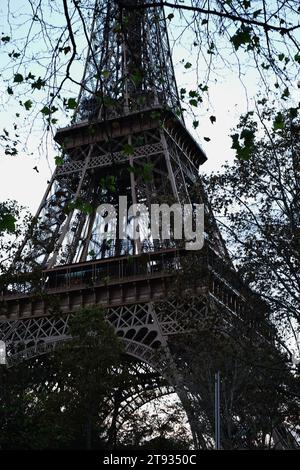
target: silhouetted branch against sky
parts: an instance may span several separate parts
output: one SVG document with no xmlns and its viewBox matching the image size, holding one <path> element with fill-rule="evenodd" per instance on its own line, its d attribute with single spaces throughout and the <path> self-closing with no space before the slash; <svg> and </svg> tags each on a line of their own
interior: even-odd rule
<svg viewBox="0 0 300 470">
<path fill-rule="evenodd" d="M 171 36 L 181 30 L 180 37 L 174 39 L 174 46 L 179 48 L 183 45 L 191 50 L 191 62 L 185 64 L 186 70 L 196 68 L 199 64 L 200 55 L 212 72 L 211 78 L 207 70 L 205 75 L 207 84 L 213 78 L 214 69 L 222 63 L 224 67 L 232 68 L 231 55 L 235 55 L 238 59 L 234 72 L 238 75 L 243 74 L 249 65 L 258 69 L 267 89 L 274 85 L 269 79 L 269 73 L 272 72 L 278 86 L 285 88 L 293 83 L 300 60 L 298 32 L 300 27 L 299 22 L 299 3 L 295 1 L 268 1 L 232 0 L 207 2 L 203 0 L 192 0 L 184 2 L 139 2 L 115 0 L 121 9 L 149 9 L 160 6 L 165 6 L 167 21 Z M 87 40 L 84 30 L 90 29 L 95 0 L 74 1 L 58 0 L 18 0 L 12 3 L 8 1 L 7 11 L 3 11 L 3 30 L 1 40 L 3 46 L 2 79 L 7 85 L 7 95 L 14 95 L 17 99 L 31 93 L 30 99 L 33 103 L 38 91 L 43 91 L 43 114 L 48 125 L 57 124 L 54 115 L 57 106 L 69 108 L 66 100 L 67 90 L 63 87 L 68 84 L 70 91 L 76 89 L 80 82 L 87 45 Z M 26 100 L 25 112 L 32 109 L 30 101 Z M 99 8 L 104 7 L 107 1 L 99 1 Z M 37 68 L 40 75 L 34 73 Z"/>
<path fill-rule="evenodd" d="M 276 95 L 278 107 L 293 108 L 298 112 L 297 86 L 300 60 L 299 37 L 299 2 L 295 0 L 270 1 L 260 0 L 237 0 L 217 1 L 193 0 L 165 2 L 141 2 L 137 5 L 133 0 L 115 0 L 120 10 L 147 9 L 164 6 L 170 41 L 180 97 L 188 126 L 204 148 L 218 159 L 220 155 L 231 156 L 229 130 L 234 124 L 238 114 L 254 106 L 255 95 L 259 92 L 268 101 Z M 90 35 L 96 0 L 9 0 L 0 6 L 1 78 L 3 123 L 0 123 L 0 143 L 7 158 L 18 155 L 40 156 L 40 162 L 30 163 L 31 169 L 37 166 L 40 172 L 33 175 L 46 180 L 47 162 L 52 168 L 55 154 L 52 137 L 57 128 L 69 124 L 77 102 L 77 98 L 82 79 L 84 64 L 90 44 Z M 98 0 L 99 13 L 107 6 L 107 0 Z M 122 33 L 122 26 L 115 17 L 117 34 Z M 42 161 L 47 161 L 43 170 Z"/>
</svg>

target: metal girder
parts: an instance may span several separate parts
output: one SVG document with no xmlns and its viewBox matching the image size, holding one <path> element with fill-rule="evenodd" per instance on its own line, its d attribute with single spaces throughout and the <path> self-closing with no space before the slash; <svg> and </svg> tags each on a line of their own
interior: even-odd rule
<svg viewBox="0 0 300 470">
<path fill-rule="evenodd" d="M 108 309 L 106 317 L 108 322 L 113 326 L 117 334 L 124 342 L 126 353 L 131 357 L 149 366 L 163 378 L 164 387 L 154 382 L 145 390 L 139 386 L 133 391 L 128 391 L 126 396 L 121 402 L 121 413 L 117 421 L 116 427 L 121 425 L 128 410 L 131 406 L 132 411 L 153 398 L 175 391 L 180 398 L 186 410 L 193 432 L 197 436 L 197 421 L 189 404 L 190 400 L 182 375 L 177 369 L 175 361 L 168 347 L 168 336 L 191 331 L 191 325 L 185 321 L 187 315 L 193 317 L 195 323 L 202 318 L 207 310 L 207 298 L 201 297 L 195 299 L 190 308 L 190 312 L 186 312 L 186 305 L 181 301 L 176 302 L 173 300 L 157 303 L 138 304 Z M 12 366 L 20 362 L 55 350 L 61 343 L 71 339 L 68 327 L 70 315 L 0 322 L 0 338 L 6 343 L 8 355 L 8 365 Z M 196 309 L 196 302 L 202 308 Z"/>
<path fill-rule="evenodd" d="M 134 357 L 162 371 L 165 365 L 157 366 L 158 356 L 157 352 L 160 348 L 166 346 L 166 338 L 170 335 L 191 331 L 191 326 L 186 319 L 193 318 L 195 322 L 204 321 L 207 316 L 207 297 L 203 296 L 194 297 L 193 302 L 189 302 L 189 307 L 185 301 L 166 300 L 165 302 L 125 305 L 107 309 L 106 319 L 114 328 L 118 336 L 122 338 L 127 352 Z M 6 343 L 9 356 L 8 359 L 11 364 L 21 361 L 49 351 L 63 341 L 70 339 L 68 325 L 70 314 L 25 319 L 0 321 L 0 338 Z"/>
<path fill-rule="evenodd" d="M 142 7 L 133 10 L 126 8 L 126 0 L 122 4 L 117 1 L 96 0 L 89 44 L 89 48 L 79 100 L 79 107 L 74 120 L 78 122 L 87 119 L 106 119 L 137 110 L 148 108 L 160 102 L 181 113 L 178 94 L 169 45 L 166 23 L 163 10 L 161 6 L 143 7 L 148 2 L 143 0 L 136 2 L 137 7 Z M 134 6 L 135 2 L 130 1 L 130 7 Z"/>
<path fill-rule="evenodd" d="M 81 307 L 98 305 L 105 308 L 107 320 L 123 340 L 126 353 L 145 370 L 144 378 L 150 370 L 156 372 L 160 379 L 149 378 L 148 390 L 140 383 L 122 394 L 116 426 L 120 426 L 129 408 L 133 411 L 152 397 L 174 390 L 181 400 L 188 416 L 196 446 L 206 448 L 211 444 L 202 434 L 196 403 L 201 391 L 193 389 L 177 366 L 176 349 L 176 336 L 207 328 L 208 323 L 214 328 L 216 318 L 222 311 L 225 322 L 248 320 L 247 291 L 232 268 L 227 251 L 217 226 L 198 173 L 200 165 L 206 160 L 206 156 L 184 126 L 173 68 L 164 13 L 160 2 L 143 0 L 96 0 L 84 76 L 72 126 L 57 131 L 56 140 L 63 148 L 63 161 L 56 169 L 43 198 L 33 223 L 18 252 L 13 267 L 20 276 L 38 264 L 38 289 L 27 277 L 21 284 L 18 277 L 1 290 L 0 339 L 6 342 L 9 365 L 53 351 L 70 338 L 69 319 Z M 98 205 L 109 202 L 116 207 L 119 195 L 127 195 L 130 203 L 144 203 L 149 210 L 152 203 L 205 203 L 205 229 L 207 233 L 204 276 L 195 277 L 188 286 L 175 285 L 172 290 L 168 281 L 170 274 L 164 263 L 152 258 L 145 264 L 141 259 L 149 252 L 163 256 L 167 248 L 178 249 L 182 245 L 151 239 L 110 245 L 100 232 L 97 211 Z M 172 271 L 183 270 L 183 260 L 175 252 Z M 104 185 L 107 178 L 115 181 L 115 189 Z M 151 177 L 145 178 L 142 173 L 145 168 L 151 168 Z M 60 281 L 57 286 L 48 286 L 55 275 Z M 127 257 L 139 268 L 132 272 Z"/>
</svg>

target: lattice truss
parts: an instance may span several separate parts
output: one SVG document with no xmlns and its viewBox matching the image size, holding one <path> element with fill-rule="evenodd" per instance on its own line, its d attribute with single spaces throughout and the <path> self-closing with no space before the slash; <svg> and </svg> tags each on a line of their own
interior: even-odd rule
<svg viewBox="0 0 300 470">
<path fill-rule="evenodd" d="M 114 428 L 114 432 L 117 432 L 119 428 L 121 428 L 125 421 L 144 405 L 155 399 L 174 393 L 174 387 L 168 384 L 165 379 L 146 363 L 131 361 L 129 369 L 129 373 L 131 377 L 129 384 L 126 388 L 120 387 L 110 396 L 105 400 L 109 410 L 106 417 L 107 427 L 111 429 Z"/>
<path fill-rule="evenodd" d="M 181 114 L 178 95 L 171 56 L 164 12 L 161 6 L 153 7 L 154 2 L 146 0 L 122 0 L 122 7 L 117 0 L 96 0 L 91 35 L 89 39 L 89 50 L 83 79 L 78 111 L 75 117 L 76 122 L 88 119 L 105 119 L 121 115 L 126 113 L 151 107 L 155 104 L 161 103 L 168 106 Z M 136 9 L 126 9 L 126 2 L 131 6 L 136 5 Z M 151 3 L 152 7 L 146 7 L 146 3 Z"/>
<path fill-rule="evenodd" d="M 107 319 L 114 328 L 118 336 L 123 339 L 127 353 L 131 356 L 148 364 L 164 374 L 168 365 L 164 349 L 167 345 L 167 338 L 171 335 L 187 332 L 191 330 L 190 320 L 193 319 L 193 324 L 206 321 L 209 309 L 209 302 L 207 296 L 193 297 L 192 301 L 171 299 L 164 302 L 131 305 L 109 308 L 107 312 Z M 11 320 L 0 322 L 0 339 L 6 342 L 8 353 L 8 359 L 11 364 L 54 350 L 62 342 L 70 339 L 69 328 L 68 327 L 70 315 L 66 315 L 15 320 Z M 163 351 L 162 355 L 159 351 Z"/>
<path fill-rule="evenodd" d="M 131 371 L 134 376 L 132 385 L 125 389 L 118 389 L 112 396 L 107 398 L 108 411 L 105 421 L 108 427 L 107 438 L 112 441 L 115 436 L 115 444 L 118 432 L 130 417 L 138 410 L 145 405 L 157 399 L 176 393 L 184 406 L 190 426 L 196 448 L 213 448 L 213 440 L 202 436 L 198 420 L 203 418 L 196 412 L 194 404 L 197 399 L 196 395 L 190 393 L 182 387 L 178 387 L 178 383 L 174 386 L 170 385 L 166 380 L 147 364 L 139 363 L 134 363 Z"/>
<path fill-rule="evenodd" d="M 118 195 L 127 196 L 128 206 L 134 203 L 146 205 L 150 214 L 150 205 L 154 203 L 179 203 L 203 202 L 203 190 L 199 181 L 197 168 L 185 150 L 178 136 L 171 136 L 168 130 L 157 127 L 142 131 L 137 130 L 131 134 L 132 153 L 126 155 L 123 150 L 128 141 L 128 135 L 114 137 L 105 142 L 101 136 L 92 143 L 72 146 L 66 151 L 63 165 L 58 165 L 35 217 L 36 223 L 28 233 L 17 255 L 22 269 L 30 269 L 36 265 L 51 267 L 58 264 L 67 264 L 138 252 L 130 237 L 122 241 L 113 249 L 107 237 L 99 235 L 104 228 L 97 213 L 99 205 L 105 203 L 112 204 L 118 213 Z M 224 252 L 217 227 L 213 227 L 214 236 L 214 248 L 223 256 Z M 153 241 L 147 226 L 142 234 L 145 240 Z M 196 199 L 192 191 L 196 185 L 201 192 Z M 113 181 L 115 188 L 111 189 L 106 187 L 107 181 Z M 149 171 L 149 175 L 145 177 L 145 166 Z M 212 225 L 208 217 L 205 226 Z M 126 222 L 130 230 L 130 218 Z M 142 242 L 139 251 L 143 251 Z"/>
<path fill-rule="evenodd" d="M 132 383 L 128 388 L 116 391 L 116 395 L 107 397 L 107 401 L 109 412 L 106 417 L 106 422 L 114 421 L 113 426 L 116 432 L 122 426 L 128 415 L 154 399 L 173 393 L 177 394 L 181 401 L 187 414 L 196 445 L 204 448 L 208 445 L 201 434 L 197 415 L 198 409 L 195 405 L 199 391 L 192 390 L 177 366 L 176 349 L 169 348 L 169 342 L 176 343 L 176 335 L 193 331 L 197 325 L 198 330 L 207 329 L 208 321 L 212 326 L 216 319 L 216 304 L 212 296 L 208 295 L 195 296 L 187 299 L 177 299 L 171 298 L 166 301 L 109 308 L 106 317 L 124 343 L 126 352 L 132 363 Z M 44 317 L 0 322 L 0 339 L 4 340 L 7 346 L 9 366 L 55 350 L 60 344 L 71 339 L 68 326 L 71 315 Z"/>
<path fill-rule="evenodd" d="M 178 107 L 178 99 L 163 10 L 160 6 L 148 8 L 145 0 L 136 0 L 136 9 L 127 9 L 119 6 L 118 1 L 97 0 L 93 20 L 89 54 L 87 59 L 83 83 L 79 98 L 79 107 L 76 117 L 79 135 L 83 125 L 89 137 L 78 138 L 64 146 L 63 163 L 57 167 L 38 210 L 33 224 L 17 254 L 15 266 L 21 271 L 31 270 L 37 266 L 50 268 L 59 264 L 67 264 L 143 252 L 143 241 L 147 250 L 150 243 L 157 248 L 146 225 L 140 234 L 145 238 L 134 243 L 130 237 L 134 224 L 133 217 L 127 219 L 127 239 L 115 241 L 100 233 L 109 228 L 96 212 L 100 204 L 108 203 L 117 208 L 119 195 L 128 196 L 128 204 L 144 204 L 149 208 L 152 203 L 192 203 L 204 202 L 203 189 L 198 179 L 198 162 L 191 158 L 179 134 L 163 127 L 158 115 L 155 125 L 142 114 L 136 114 L 129 126 L 124 124 L 123 133 L 114 132 L 114 125 L 119 126 L 117 121 L 149 107 L 153 112 L 168 107 L 174 110 Z M 206 224 L 211 226 L 212 240 L 216 251 L 224 257 L 225 250 L 213 217 L 207 217 Z M 97 129 L 92 127 L 91 118 L 94 125 L 102 123 L 104 131 L 98 135 Z M 197 201 L 192 193 L 195 186 L 201 189 Z M 108 109 L 113 110 L 114 116 L 106 114 Z M 124 221 L 117 219 L 117 229 Z M 151 100 L 147 105 L 143 102 L 150 96 Z M 123 153 L 126 146 L 133 150 Z M 143 130 L 139 127 L 143 121 Z M 160 239 L 156 245 L 161 246 Z M 130 0 L 130 6 L 135 4 Z"/>
<path fill-rule="evenodd" d="M 152 400 L 174 392 L 178 395 L 185 408 L 191 427 L 197 439 L 201 439 L 201 433 L 197 432 L 197 422 L 192 405 L 195 398 L 189 391 L 176 365 L 176 359 L 171 352 L 168 345 L 169 338 L 179 334 L 191 332 L 197 323 L 198 328 L 207 328 L 207 322 L 215 319 L 214 307 L 209 296 L 205 295 L 200 295 L 189 299 L 170 299 L 166 301 L 154 303 L 140 304 L 111 308 L 107 310 L 107 320 L 114 328 L 118 336 L 122 338 L 127 355 L 133 362 L 134 366 L 132 386 L 119 392 L 118 399 L 118 411 L 115 415 L 115 430 L 119 429 L 130 413 Z M 60 344 L 71 339 L 68 326 L 71 314 L 67 315 L 15 320 L 0 322 L 0 339 L 5 341 L 7 348 L 9 366 L 55 350 Z M 106 419 L 112 421 L 116 404 L 116 396 L 107 397 L 110 411 Z"/>
<path fill-rule="evenodd" d="M 17 254 L 14 265 L 19 271 L 34 270 L 37 266 L 42 268 L 141 253 L 150 250 L 141 238 L 135 243 L 129 237 L 113 245 L 100 232 L 103 224 L 96 211 L 100 204 L 109 203 L 117 207 L 119 195 L 127 196 L 129 205 L 134 203 L 145 204 L 149 210 L 152 203 L 205 203 L 205 230 L 209 247 L 217 256 L 223 266 L 228 256 L 198 174 L 198 166 L 204 161 L 202 151 L 184 129 L 172 63 L 163 9 L 159 6 L 144 7 L 148 0 L 122 0 L 122 9 L 117 0 L 96 0 L 88 57 L 73 126 L 61 132 L 66 134 L 62 164 L 57 167 L 38 210 L 33 224 Z M 245 299 L 234 288 L 238 279 L 211 263 L 209 280 L 195 279 L 198 284 L 188 298 L 169 291 L 167 299 L 159 301 L 107 307 L 107 320 L 123 340 L 128 357 L 139 364 L 138 380 L 119 397 L 119 411 L 115 425 L 120 426 L 129 410 L 134 410 L 154 397 L 175 391 L 184 405 L 198 446 L 206 447 L 193 407 L 199 391 L 192 390 L 176 367 L 176 335 L 207 327 L 208 321 L 213 329 L 221 310 L 224 315 L 223 323 L 231 328 L 233 318 L 242 321 L 245 311 Z M 9 365 L 55 350 L 62 342 L 70 340 L 69 318 L 76 313 L 71 310 L 62 315 L 0 321 L 0 339 L 6 342 Z M 167 248 L 158 240 L 157 247 L 149 232 L 146 239 L 151 242 L 154 250 Z M 169 119 L 163 120 L 161 115 L 153 117 L 159 108 Z M 123 8 L 127 1 L 129 5 L 136 5 L 136 9 Z M 111 400 L 111 408 L 113 413 L 114 397 L 107 397 Z M 145 168 L 152 170 L 145 178 Z M 176 113 L 170 118 L 170 109 Z"/>
</svg>

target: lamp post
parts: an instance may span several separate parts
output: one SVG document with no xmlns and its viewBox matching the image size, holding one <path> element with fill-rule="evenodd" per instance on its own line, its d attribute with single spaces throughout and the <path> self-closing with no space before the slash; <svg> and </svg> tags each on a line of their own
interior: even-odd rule
<svg viewBox="0 0 300 470">
<path fill-rule="evenodd" d="M 215 373 L 215 450 L 220 450 L 221 448 L 220 435 L 220 373 L 219 371 Z"/>
<path fill-rule="evenodd" d="M 0 340 L 0 365 L 7 365 L 6 350 L 6 345 L 4 341 Z"/>
</svg>

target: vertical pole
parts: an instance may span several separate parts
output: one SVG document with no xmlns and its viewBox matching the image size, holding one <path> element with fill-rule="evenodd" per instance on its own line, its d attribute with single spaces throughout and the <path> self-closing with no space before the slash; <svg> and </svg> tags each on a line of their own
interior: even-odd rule
<svg viewBox="0 0 300 470">
<path fill-rule="evenodd" d="M 220 441 L 220 372 L 218 371 L 215 375 L 215 450 L 220 450 L 221 446 Z"/>
<path fill-rule="evenodd" d="M 6 345 L 4 341 L 0 340 L 0 365 L 7 365 L 6 352 Z"/>
<path fill-rule="evenodd" d="M 136 178 L 132 170 L 130 172 L 131 191 L 132 203 L 133 205 L 137 205 L 136 186 Z M 141 242 L 140 237 L 136 240 L 134 240 L 134 254 L 140 254 L 142 250 L 141 249 Z M 133 156 L 131 154 L 129 157 L 129 162 L 132 169 L 134 166 Z M 128 137 L 128 144 L 131 145 L 132 143 L 132 137 L 130 134 Z M 134 234 L 136 231 L 136 215 L 134 218 L 134 228 L 133 226 Z"/>
</svg>

